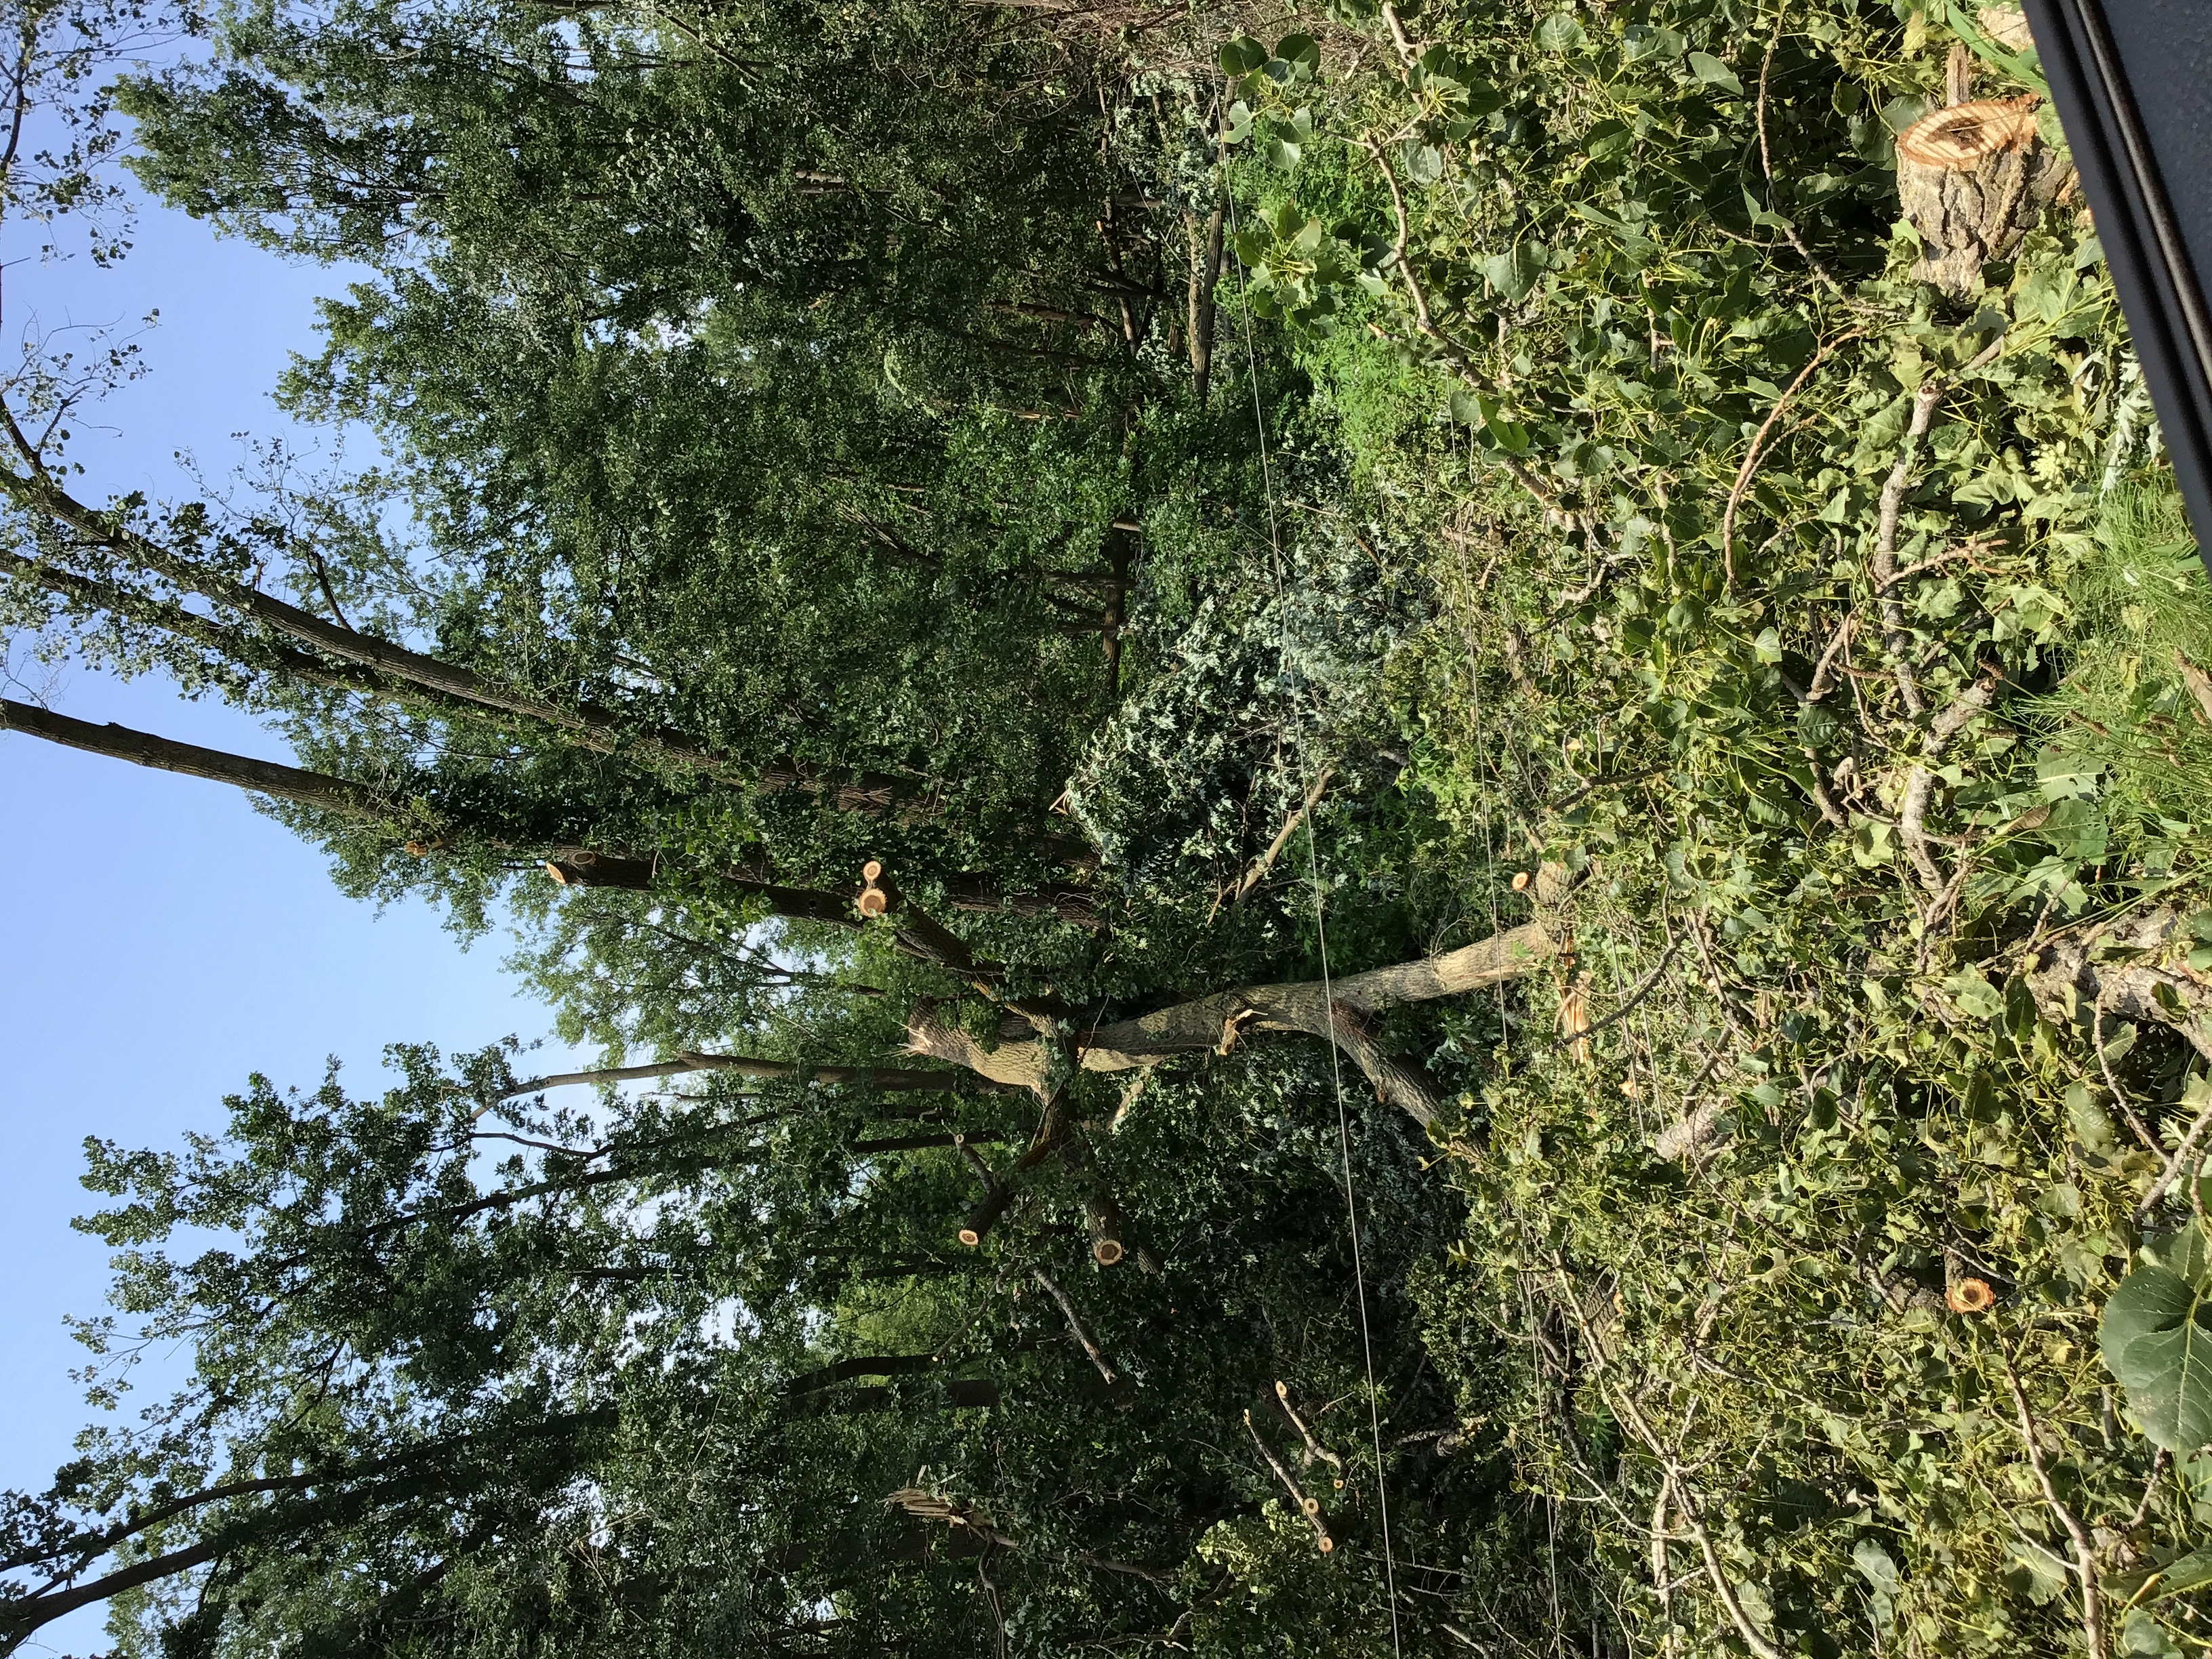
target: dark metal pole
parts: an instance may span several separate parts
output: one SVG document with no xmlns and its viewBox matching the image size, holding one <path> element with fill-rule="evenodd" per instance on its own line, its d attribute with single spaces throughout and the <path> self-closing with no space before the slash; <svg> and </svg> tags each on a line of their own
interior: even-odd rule
<svg viewBox="0 0 2212 1659">
<path fill-rule="evenodd" d="M 2023 0 L 2041 64 L 2075 161 L 2189 516 L 2212 572 L 2212 298 L 2203 273 L 2212 272 L 2212 4 L 2195 0 Z"/>
</svg>

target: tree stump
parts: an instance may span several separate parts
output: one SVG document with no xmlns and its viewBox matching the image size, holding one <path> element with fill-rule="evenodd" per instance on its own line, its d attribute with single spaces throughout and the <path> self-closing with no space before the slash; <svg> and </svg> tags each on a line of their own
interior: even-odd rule
<svg viewBox="0 0 2212 1659">
<path fill-rule="evenodd" d="M 1984 263 L 2008 256 L 2065 188 L 2072 172 L 2062 157 L 2039 141 L 2033 96 L 2010 100 L 1981 100 L 1957 103 L 1920 119 L 1898 138 L 1898 187 L 1905 216 L 1922 238 L 1925 248 L 1911 275 L 1958 299 L 1972 294 Z"/>
</svg>

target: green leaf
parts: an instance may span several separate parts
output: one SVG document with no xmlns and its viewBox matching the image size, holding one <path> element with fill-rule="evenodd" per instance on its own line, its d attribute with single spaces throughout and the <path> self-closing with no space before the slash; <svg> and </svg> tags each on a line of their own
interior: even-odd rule
<svg viewBox="0 0 2212 1659">
<path fill-rule="evenodd" d="M 1744 95 L 1744 88 L 1734 72 L 1720 59 L 1706 52 L 1693 51 L 1688 54 L 1688 64 L 1698 82 L 1720 88 L 1737 96 Z"/>
<path fill-rule="evenodd" d="M 1524 243 L 1516 245 L 1509 252 L 1491 256 L 1482 260 L 1481 271 L 1492 288 L 1510 301 L 1517 303 L 1527 296 L 1540 277 L 1545 264 L 1545 251 L 1540 244 Z"/>
<path fill-rule="evenodd" d="M 1950 977 L 1943 982 L 1960 1009 L 1970 1018 L 1986 1020 L 1997 1018 L 2003 1012 L 2002 994 L 1990 984 L 1978 970 L 1969 969 Z"/>
<path fill-rule="evenodd" d="M 2212 1548 L 2199 1549 L 2158 1570 L 2145 1600 L 2153 1601 L 2212 1586 Z"/>
<path fill-rule="evenodd" d="M 1317 42 L 1309 35 L 1293 33 L 1282 38 L 1276 46 L 1273 55 L 1276 59 L 1287 63 L 1291 66 L 1295 78 L 1301 81 L 1310 79 L 1318 71 L 1321 62 L 1321 50 Z"/>
<path fill-rule="evenodd" d="M 1588 38 L 1580 21 L 1571 13 L 1560 12 L 1547 16 L 1537 28 L 1535 38 L 1538 47 L 1548 52 L 1564 52 L 1574 51 L 1586 45 Z"/>
<path fill-rule="evenodd" d="M 1603 120 L 1594 125 L 1585 140 L 1585 150 L 1593 161 L 1606 161 L 1626 153 L 1633 143 L 1633 134 L 1625 124 L 1616 120 Z"/>
<path fill-rule="evenodd" d="M 1749 219 L 1755 225 L 1774 228 L 1787 233 L 1796 228 L 1791 221 L 1767 209 L 1753 196 L 1747 187 L 1743 187 L 1742 197 Z"/>
<path fill-rule="evenodd" d="M 1631 23 L 1623 33 L 1623 57 L 1626 61 L 1637 62 L 1650 59 L 1672 59 L 1680 56 L 1686 46 L 1684 36 L 1671 28 Z"/>
<path fill-rule="evenodd" d="M 1224 44 L 1219 51 L 1218 62 L 1224 73 L 1232 76 L 1243 76 L 1261 70 L 1269 59 L 1267 50 L 1260 41 L 1248 35 L 1237 35 Z"/>
<path fill-rule="evenodd" d="M 2122 1652 L 2146 1659 L 2182 1659 L 2181 1651 L 2155 1620 L 2138 1608 L 2130 1613 L 2123 1631 Z"/>
<path fill-rule="evenodd" d="M 2100 1157 L 2109 1156 L 2117 1150 L 2116 1131 L 2111 1118 L 2083 1085 L 2076 1084 L 2069 1087 L 2065 1099 L 2068 1119 L 2075 1135 L 2084 1149 Z"/>
<path fill-rule="evenodd" d="M 1872 1538 L 1861 1538 L 1852 1548 L 1852 1563 L 1876 1593 L 1894 1598 L 1901 1589 L 1901 1577 L 1896 1564 L 1881 1546 Z"/>
<path fill-rule="evenodd" d="M 2179 1246 L 2167 1240 L 2160 1256 L 2196 1271 L 2188 1278 L 2168 1265 L 2142 1266 L 2123 1280 L 2108 1302 L 2100 1323 L 2099 1345 L 2107 1367 L 2127 1390 L 2130 1409 L 2151 1440 L 2179 1455 L 2212 1443 L 2212 1305 L 2207 1303 L 2203 1241 L 2192 1226 Z"/>
<path fill-rule="evenodd" d="M 1854 860 L 1863 867 L 1874 867 L 1888 863 L 1893 854 L 1891 829 L 1887 824 L 1862 817 L 1855 821 L 1851 834 L 1851 848 Z"/>
<path fill-rule="evenodd" d="M 2030 1580 L 2027 1592 L 2031 1601 L 2039 1605 L 2051 1601 L 2064 1591 L 2069 1582 L 2067 1564 L 2047 1547 L 2023 1536 L 2015 1536 L 2008 1541 L 2008 1553 L 2026 1570 Z"/>
</svg>

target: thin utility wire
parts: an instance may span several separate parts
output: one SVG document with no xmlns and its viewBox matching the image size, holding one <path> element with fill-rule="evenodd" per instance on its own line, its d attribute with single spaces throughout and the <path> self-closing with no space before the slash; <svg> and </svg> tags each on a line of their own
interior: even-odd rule
<svg viewBox="0 0 2212 1659">
<path fill-rule="evenodd" d="M 1305 839 L 1314 905 L 1325 1010 L 1333 1029 L 1328 1048 L 1340 1132 L 1340 1142 L 1375 1457 L 1384 1572 L 1394 1656 L 1402 1653 L 1371 1338 L 1340 1049 L 1334 1038 L 1334 1009 L 1324 918 L 1324 895 L 1318 871 L 1315 817 L 1310 811 L 1305 826 Z M 1281 660 L 1295 690 L 1297 676 L 1290 640 L 1288 615 L 1284 592 L 1279 519 L 1249 305 L 1247 273 L 1232 240 L 1231 252 L 1237 266 L 1241 324 L 1252 392 L 1268 522 L 1272 579 L 1282 629 Z M 1234 193 L 1227 193 L 1228 218 L 1232 240 L 1237 232 Z M 1299 783 L 1310 791 L 1302 757 Z"/>
</svg>

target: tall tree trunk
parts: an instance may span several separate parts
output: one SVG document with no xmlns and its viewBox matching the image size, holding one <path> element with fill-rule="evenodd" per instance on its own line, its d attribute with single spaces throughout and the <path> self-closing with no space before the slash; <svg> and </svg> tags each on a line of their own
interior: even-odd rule
<svg viewBox="0 0 2212 1659">
<path fill-rule="evenodd" d="M 0 488 L 25 507 L 44 514 L 84 541 L 184 589 L 251 617 L 276 631 L 352 662 L 486 709 L 526 717 L 568 733 L 596 752 L 611 753 L 625 747 L 651 753 L 724 781 L 749 785 L 752 780 L 681 734 L 664 730 L 633 731 L 614 713 L 587 703 L 571 708 L 498 686 L 472 670 L 330 621 L 202 566 L 125 525 L 116 514 L 92 507 L 65 492 L 31 456 L 33 472 L 0 471 Z"/>
<path fill-rule="evenodd" d="M 184 743 L 113 724 L 96 725 L 12 700 L 0 698 L 0 729 L 20 732 L 59 744 L 149 768 L 200 777 L 369 823 L 434 835 L 434 826 L 408 823 L 408 809 L 350 780 Z M 740 893 L 764 900 L 771 914 L 782 919 L 854 928 L 863 924 L 849 895 L 792 887 L 758 878 L 753 872 L 732 871 L 723 878 Z M 657 859 L 571 847 L 551 848 L 544 867 L 563 884 L 648 889 L 653 884 Z M 975 958 L 963 940 L 916 910 L 896 927 L 895 939 L 901 952 L 971 979 L 996 977 L 1000 965 Z M 509 845 L 489 843 L 505 854 L 519 851 Z"/>
<path fill-rule="evenodd" d="M 332 812 L 357 821 L 398 822 L 402 811 L 360 783 L 295 767 L 238 756 L 147 733 L 112 723 L 96 725 L 12 700 L 0 698 L 0 726 L 77 750 L 127 761 L 137 765 L 203 778 Z"/>
<path fill-rule="evenodd" d="M 2 404 L 0 420 L 33 463 L 29 476 L 0 468 L 0 489 L 82 540 L 175 586 L 246 615 L 277 634 L 305 643 L 343 662 L 469 708 L 523 719 L 558 731 L 592 752 L 610 755 L 632 751 L 657 757 L 719 781 L 771 794 L 795 787 L 836 810 L 874 815 L 915 800 L 925 792 L 918 781 L 872 773 L 842 781 L 809 770 L 789 758 L 769 763 L 756 774 L 706 751 L 695 739 L 665 728 L 640 730 L 614 712 L 585 702 L 572 708 L 500 687 L 468 668 L 330 621 L 201 566 L 68 494 L 40 467 Z M 153 599 L 141 605 L 90 578 L 11 553 L 9 569 L 104 609 L 111 599 L 156 626 L 168 628 L 229 654 L 239 642 L 218 625 Z M 298 653 L 281 653 L 270 665 L 308 681 L 380 696 L 392 696 L 392 687 L 333 671 Z M 1024 849 L 1073 866 L 1096 866 L 1096 851 L 1065 838 L 1041 833 Z"/>
<path fill-rule="evenodd" d="M 516 1084 L 508 1098 L 562 1086 L 641 1080 L 708 1071 L 727 1071 L 760 1079 L 799 1079 L 825 1086 L 852 1085 L 887 1091 L 947 1090 L 975 1087 L 975 1079 L 956 1072 L 848 1066 L 811 1067 L 757 1057 L 687 1052 L 671 1060 L 645 1064 L 544 1075 Z"/>
<path fill-rule="evenodd" d="M 1135 560 L 1137 526 L 1119 520 L 1109 528 L 1103 550 L 1111 572 L 1101 628 L 1104 643 L 1106 689 L 1109 705 L 1119 702 L 1122 652 L 1122 630 L 1126 619 L 1129 575 Z"/>
</svg>

